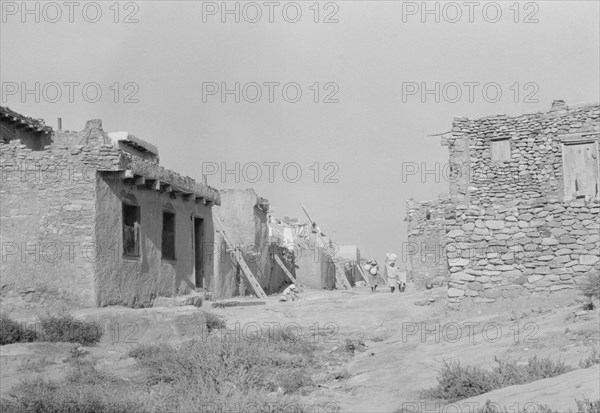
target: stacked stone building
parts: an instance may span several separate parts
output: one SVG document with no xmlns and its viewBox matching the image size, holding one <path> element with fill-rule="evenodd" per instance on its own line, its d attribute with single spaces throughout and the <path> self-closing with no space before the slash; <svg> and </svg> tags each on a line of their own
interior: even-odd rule
<svg viewBox="0 0 600 413">
<path fill-rule="evenodd" d="M 430 202 L 408 202 L 407 207 L 409 258 L 414 279 L 419 287 L 428 283 L 447 284 L 449 302 L 455 304 L 470 296 L 476 301 L 492 302 L 499 297 L 514 297 L 534 292 L 550 292 L 571 288 L 587 280 L 587 276 L 598 276 L 600 243 L 599 147 L 600 107 L 597 103 L 571 106 L 555 100 L 550 111 L 513 117 L 493 116 L 478 119 L 454 118 L 452 132 L 444 137 L 442 144 L 449 147 L 449 195 Z"/>
</svg>

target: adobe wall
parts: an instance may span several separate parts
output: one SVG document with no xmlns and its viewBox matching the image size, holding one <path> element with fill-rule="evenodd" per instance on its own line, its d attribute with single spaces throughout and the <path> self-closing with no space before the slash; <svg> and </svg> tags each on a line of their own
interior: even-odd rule
<svg viewBox="0 0 600 413">
<path fill-rule="evenodd" d="M 0 214 L 2 257 L 0 261 L 0 279 L 2 295 L 25 305 L 45 306 L 62 305 L 69 307 L 86 307 L 95 306 L 93 267 L 95 258 L 95 236 L 94 232 L 96 168 L 110 168 L 119 163 L 119 155 L 116 150 L 103 146 L 106 142 L 99 121 L 89 121 L 84 130 L 77 132 L 56 132 L 51 137 L 52 143 L 40 148 L 37 142 L 12 140 L 8 144 L 0 143 L 0 169 L 1 173 Z"/>
<path fill-rule="evenodd" d="M 330 251 L 321 246 L 323 244 L 318 239 L 316 233 L 310 233 L 308 238 L 296 238 L 295 241 L 296 246 L 295 250 L 296 260 L 296 278 L 299 284 L 306 287 L 318 289 L 326 289 L 330 290 L 336 288 L 336 269 L 333 257 Z"/>
<path fill-rule="evenodd" d="M 245 261 L 267 295 L 276 293 L 286 284 L 291 282 L 284 273 L 274 259 L 274 255 L 280 254 L 276 245 L 270 245 L 267 213 L 257 206 L 258 197 L 252 188 L 244 190 L 221 190 L 221 205 L 215 208 L 215 214 L 219 217 L 230 240 L 235 245 L 239 245 L 244 255 Z M 222 234 L 216 230 L 215 235 L 215 270 L 216 278 L 211 290 L 215 292 L 216 298 L 224 298 L 253 293 L 252 288 L 239 268 L 231 262 L 225 241 Z M 215 223 L 215 229 L 219 228 Z"/>
<path fill-rule="evenodd" d="M 98 173 L 97 185 L 95 231 L 97 244 L 102 252 L 95 265 L 97 300 L 99 306 L 122 305 L 133 307 L 144 307 L 151 306 L 153 299 L 159 296 L 171 296 L 188 293 L 195 290 L 195 256 L 192 242 L 194 231 L 192 217 L 202 218 L 204 222 L 204 281 L 209 286 L 214 283 L 214 257 L 212 253 L 212 246 L 214 242 L 214 231 L 211 207 L 193 199 L 185 200 L 179 195 L 173 197 L 168 193 L 126 183 L 119 179 L 110 178 L 109 174 Z M 135 198 L 140 209 L 140 258 L 123 258 L 122 231 L 122 199 L 132 194 Z M 175 260 L 166 260 L 162 258 L 162 210 L 175 212 Z"/>
</svg>

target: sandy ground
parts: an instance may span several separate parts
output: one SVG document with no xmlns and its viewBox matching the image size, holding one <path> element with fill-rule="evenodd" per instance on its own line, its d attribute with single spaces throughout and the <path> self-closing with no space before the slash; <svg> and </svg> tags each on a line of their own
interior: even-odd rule
<svg viewBox="0 0 600 413">
<path fill-rule="evenodd" d="M 465 305 L 458 311 L 446 309 L 444 300 L 436 297 L 443 296 L 443 289 L 417 293 L 409 287 L 407 292 L 390 294 L 385 288 L 373 294 L 368 287 L 358 287 L 348 291 L 305 290 L 300 295 L 300 300 L 292 302 L 279 302 L 277 297 L 267 297 L 265 305 L 212 308 L 210 302 L 205 302 L 202 309 L 223 316 L 227 322 L 227 330 L 220 332 L 248 340 L 254 334 L 267 334 L 272 327 L 281 327 L 290 333 L 318 343 L 319 368 L 324 372 L 314 378 L 319 387 L 302 397 L 325 411 L 335 405 L 345 412 L 393 412 L 403 408 L 410 412 L 451 411 L 438 404 L 427 404 L 419 398 L 420 390 L 435 386 L 437 373 L 445 361 L 453 361 L 485 367 L 493 366 L 495 356 L 525 361 L 532 355 L 560 359 L 575 367 L 590 354 L 593 345 L 599 345 L 599 311 L 574 316 L 582 307 L 573 291 L 503 301 L 492 304 Z M 198 322 L 198 309 L 194 307 L 180 307 L 175 310 L 163 308 L 134 310 L 122 308 L 87 310 L 77 315 L 87 318 L 110 317 L 121 320 L 119 334 L 106 335 L 100 345 L 90 349 L 91 354 L 99 359 L 99 367 L 133 380 L 140 374 L 124 353 L 138 342 L 177 341 L 196 335 L 199 329 L 185 327 L 186 323 Z M 584 383 L 600 384 L 599 370 L 592 368 L 551 383 L 553 391 L 545 392 L 533 387 L 517 386 L 509 392 L 481 396 L 473 403 L 482 403 L 489 399 L 514 409 L 514 402 L 553 405 L 560 401 L 560 409 L 575 408 L 575 398 L 599 400 L 598 388 Z M 2 395 L 7 394 L 11 386 L 32 372 L 58 378 L 64 375 L 60 358 L 70 350 L 68 345 L 41 351 L 50 355 L 46 363 L 40 363 L 40 350 L 33 348 L 45 343 L 4 345 L 0 350 L 2 371 L 0 375 Z M 347 340 L 358 346 L 354 353 L 347 351 Z M 122 321 L 140 320 L 137 330 Z M 237 298 L 229 301 L 254 302 L 253 298 Z"/>
</svg>

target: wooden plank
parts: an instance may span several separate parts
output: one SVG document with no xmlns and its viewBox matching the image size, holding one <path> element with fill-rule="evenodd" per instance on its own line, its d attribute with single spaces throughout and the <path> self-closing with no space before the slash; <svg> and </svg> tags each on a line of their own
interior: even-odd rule
<svg viewBox="0 0 600 413">
<path fill-rule="evenodd" d="M 339 261 L 334 261 L 336 280 L 339 281 L 342 286 L 346 289 L 351 289 L 352 287 L 350 283 L 345 274 L 345 267 L 343 263 Z"/>
<path fill-rule="evenodd" d="M 495 140 L 491 141 L 491 155 L 492 161 L 499 162 L 511 161 L 511 144 L 510 139 L 503 139 L 501 140 Z"/>
<path fill-rule="evenodd" d="M 221 222 L 219 218 L 215 216 L 215 220 L 222 234 L 228 248 L 228 249 L 233 250 L 232 255 L 235 259 L 234 263 L 237 262 L 240 266 L 243 273 L 253 289 L 258 298 L 264 298 L 268 297 L 254 276 L 244 260 L 242 252 L 232 244 L 227 235 Z"/>
<path fill-rule="evenodd" d="M 359 272 L 366 283 L 370 288 L 371 286 L 371 284 L 367 277 L 365 275 L 362 268 L 361 269 L 360 264 L 356 264 L 356 266 Z"/>
<path fill-rule="evenodd" d="M 294 284 L 298 285 L 297 281 L 293 276 L 290 271 L 286 268 L 284 264 L 281 260 L 278 255 L 274 255 L 275 259 L 275 260 L 277 263 L 282 269 L 288 277 Z"/>
<path fill-rule="evenodd" d="M 149 188 L 149 189 L 157 191 L 161 190 L 160 189 L 161 184 L 159 179 L 146 179 L 146 182 Z"/>
<path fill-rule="evenodd" d="M 568 198 L 575 198 L 582 197 L 586 195 L 593 197 L 597 196 L 598 178 L 598 165 L 596 157 L 597 151 L 595 142 L 590 143 L 577 143 L 563 144 L 563 161 L 564 195 Z"/>
</svg>

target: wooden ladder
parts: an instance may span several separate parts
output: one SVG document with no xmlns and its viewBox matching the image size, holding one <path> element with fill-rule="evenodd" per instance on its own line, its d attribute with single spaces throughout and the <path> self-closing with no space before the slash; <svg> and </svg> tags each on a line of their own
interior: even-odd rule
<svg viewBox="0 0 600 413">
<path fill-rule="evenodd" d="M 277 263 L 282 269 L 291 281 L 297 286 L 298 286 L 297 280 L 294 277 L 291 273 L 285 266 L 283 262 L 281 260 L 278 255 L 274 255 L 275 259 L 275 260 Z"/>
<path fill-rule="evenodd" d="M 352 287 L 350 283 L 345 274 L 345 266 L 343 262 L 339 260 L 334 260 L 335 272 L 336 276 L 336 280 L 340 282 L 340 283 L 345 289 L 350 290 Z"/>
<path fill-rule="evenodd" d="M 365 275 L 362 268 L 361 269 L 360 264 L 356 264 L 356 266 L 359 272 L 366 283 L 370 288 L 371 286 L 371 284 L 367 277 Z"/>
<path fill-rule="evenodd" d="M 266 298 L 267 296 L 257 280 L 252 273 L 245 260 L 241 251 L 236 247 L 232 244 L 227 235 L 219 218 L 215 216 L 215 219 L 224 238 L 228 249 L 233 253 L 233 257 L 229 256 L 234 264 L 239 264 L 241 268 L 244 275 L 250 284 L 255 293 L 258 298 Z"/>
</svg>

